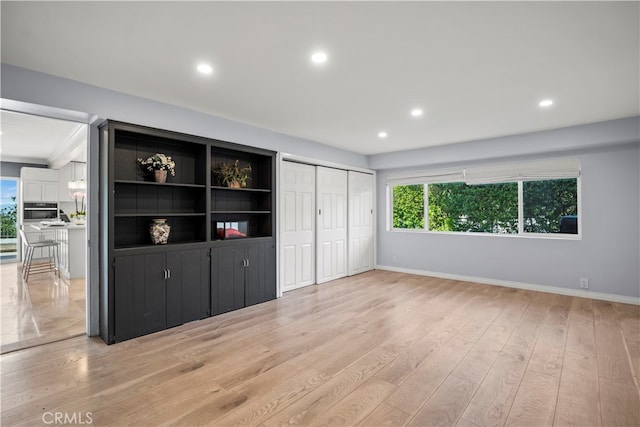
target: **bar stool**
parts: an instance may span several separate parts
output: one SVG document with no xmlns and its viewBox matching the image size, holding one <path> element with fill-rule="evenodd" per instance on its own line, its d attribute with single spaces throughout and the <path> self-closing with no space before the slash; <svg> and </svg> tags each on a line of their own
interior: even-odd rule
<svg viewBox="0 0 640 427">
<path fill-rule="evenodd" d="M 22 270 L 22 275 L 25 281 L 28 281 L 29 275 L 43 272 L 53 271 L 60 277 L 59 264 L 59 256 L 58 249 L 59 243 L 53 240 L 46 240 L 35 242 L 29 242 L 23 230 L 19 229 L 20 235 L 23 242 L 26 247 L 26 252 L 23 257 Z M 32 263 L 34 251 L 38 248 L 48 248 L 48 262 L 33 266 Z"/>
</svg>

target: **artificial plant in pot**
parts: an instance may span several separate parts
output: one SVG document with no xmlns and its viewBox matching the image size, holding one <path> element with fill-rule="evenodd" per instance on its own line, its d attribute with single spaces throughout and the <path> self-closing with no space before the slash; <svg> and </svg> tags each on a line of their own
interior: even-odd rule
<svg viewBox="0 0 640 427">
<path fill-rule="evenodd" d="M 218 181 L 221 185 L 225 185 L 232 188 L 241 188 L 246 187 L 248 181 L 251 180 L 250 174 L 252 170 L 251 164 L 241 168 L 239 159 L 234 161 L 222 162 L 213 170 L 218 179 Z"/>
<path fill-rule="evenodd" d="M 175 176 L 175 163 L 170 155 L 169 157 L 163 153 L 157 153 L 146 159 L 138 158 L 137 163 L 144 172 L 152 172 L 156 182 L 165 183 L 167 179 L 167 174 L 169 173 L 173 176 Z"/>
</svg>

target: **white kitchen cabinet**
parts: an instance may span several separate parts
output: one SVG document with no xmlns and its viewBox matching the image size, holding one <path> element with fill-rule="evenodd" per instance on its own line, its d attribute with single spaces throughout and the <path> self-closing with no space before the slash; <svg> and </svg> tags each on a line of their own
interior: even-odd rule
<svg viewBox="0 0 640 427">
<path fill-rule="evenodd" d="M 70 202 L 74 201 L 71 196 L 71 192 L 69 189 L 69 182 L 71 181 L 86 180 L 86 163 L 80 162 L 69 162 L 59 170 L 59 200 L 62 202 Z"/>
<path fill-rule="evenodd" d="M 26 180 L 22 180 L 22 187 L 23 191 L 22 198 L 23 201 L 42 201 L 42 181 Z"/>
<path fill-rule="evenodd" d="M 58 170 L 39 168 L 28 168 L 26 167 L 21 169 L 22 202 L 57 202 L 59 197 L 58 184 Z"/>
<path fill-rule="evenodd" d="M 59 266 L 61 275 L 68 279 L 72 279 L 85 277 L 87 240 L 86 239 L 86 226 L 68 225 L 63 228 L 56 228 L 55 233 L 55 239 L 59 244 Z"/>
</svg>

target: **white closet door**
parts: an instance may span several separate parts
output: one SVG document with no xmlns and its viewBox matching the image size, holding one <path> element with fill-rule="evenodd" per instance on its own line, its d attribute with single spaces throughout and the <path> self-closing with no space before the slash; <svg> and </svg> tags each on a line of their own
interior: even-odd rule
<svg viewBox="0 0 640 427">
<path fill-rule="evenodd" d="M 280 229 L 281 233 L 281 284 L 283 292 L 315 283 L 315 246 L 314 242 L 315 232 L 315 166 L 289 162 L 282 162 L 281 175 L 282 200 Z"/>
<path fill-rule="evenodd" d="M 349 276 L 373 269 L 373 249 L 374 241 L 373 237 L 374 233 L 373 214 L 373 198 L 374 186 L 373 175 L 359 172 L 348 171 L 348 197 L 349 203 L 348 207 L 349 229 Z"/>
<path fill-rule="evenodd" d="M 321 283 L 336 279 L 347 275 L 347 196 L 348 180 L 347 171 L 328 168 L 318 166 L 316 170 L 317 190 L 317 283 Z"/>
</svg>

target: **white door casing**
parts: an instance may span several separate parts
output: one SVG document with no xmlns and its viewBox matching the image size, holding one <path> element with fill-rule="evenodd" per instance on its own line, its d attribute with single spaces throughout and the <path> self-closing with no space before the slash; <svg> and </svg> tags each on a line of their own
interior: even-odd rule
<svg viewBox="0 0 640 427">
<path fill-rule="evenodd" d="M 373 258 L 374 230 L 373 217 L 374 177 L 370 174 L 352 171 L 348 171 L 348 212 L 349 226 L 348 230 L 349 242 L 348 252 L 349 256 L 349 267 L 348 274 L 352 275 L 373 269 Z"/>
<path fill-rule="evenodd" d="M 318 166 L 316 170 L 317 206 L 316 212 L 317 236 L 316 279 L 317 283 L 321 283 L 347 276 L 347 196 L 348 178 L 347 171 Z"/>
<path fill-rule="evenodd" d="M 284 161 L 281 167 L 281 222 L 280 226 L 281 234 L 281 288 L 283 292 L 295 289 L 315 283 L 315 193 L 316 187 L 314 166 Z"/>
</svg>

